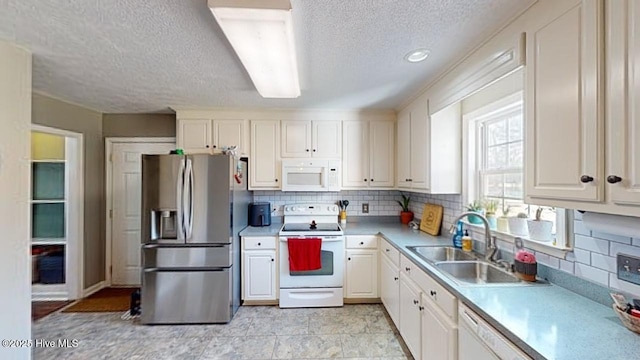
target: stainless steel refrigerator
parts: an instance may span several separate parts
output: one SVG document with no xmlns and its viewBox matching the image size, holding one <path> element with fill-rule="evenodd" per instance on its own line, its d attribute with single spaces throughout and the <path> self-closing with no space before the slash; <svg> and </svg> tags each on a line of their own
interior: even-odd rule
<svg viewBox="0 0 640 360">
<path fill-rule="evenodd" d="M 141 322 L 147 324 L 226 323 L 230 321 L 240 305 L 240 245 L 239 232 L 247 225 L 248 205 L 251 200 L 247 187 L 246 162 L 226 155 L 144 155 L 142 161 L 142 259 Z"/>
</svg>

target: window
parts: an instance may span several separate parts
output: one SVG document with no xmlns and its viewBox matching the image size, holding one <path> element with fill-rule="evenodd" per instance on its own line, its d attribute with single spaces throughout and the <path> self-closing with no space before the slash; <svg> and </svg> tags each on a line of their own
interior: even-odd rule
<svg viewBox="0 0 640 360">
<path fill-rule="evenodd" d="M 523 96 L 522 92 L 518 92 L 464 115 L 466 137 L 467 169 L 467 202 L 479 201 L 485 204 L 492 202 L 497 205 L 496 216 L 508 215 L 513 216 L 524 213 L 528 219 L 535 219 L 539 206 L 524 203 L 524 182 L 523 178 L 524 156 L 524 129 Z M 546 244 L 561 248 L 568 248 L 566 229 L 566 212 L 562 209 L 543 207 L 540 213 L 542 220 L 552 221 L 552 241 Z M 520 235 L 498 229 L 508 235 Z"/>
</svg>

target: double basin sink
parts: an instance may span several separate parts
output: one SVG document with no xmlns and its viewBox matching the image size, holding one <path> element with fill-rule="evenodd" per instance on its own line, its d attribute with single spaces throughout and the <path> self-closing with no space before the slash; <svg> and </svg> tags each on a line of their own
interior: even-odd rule
<svg viewBox="0 0 640 360">
<path fill-rule="evenodd" d="M 508 272 L 501 268 L 492 264 L 478 259 L 472 254 L 453 247 L 433 246 L 407 246 L 408 249 L 422 259 L 441 270 L 454 280 L 462 284 L 485 285 L 493 285 L 506 284 L 518 285 L 527 283 L 518 278 L 515 274 Z"/>
</svg>

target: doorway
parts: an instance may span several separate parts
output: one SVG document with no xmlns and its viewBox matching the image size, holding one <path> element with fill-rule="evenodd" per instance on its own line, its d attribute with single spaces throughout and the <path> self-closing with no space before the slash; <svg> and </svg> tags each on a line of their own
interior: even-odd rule
<svg viewBox="0 0 640 360">
<path fill-rule="evenodd" d="M 168 154 L 170 150 L 175 149 L 175 138 L 106 138 L 106 196 L 107 200 L 106 217 L 106 284 L 116 286 L 140 286 L 141 280 L 141 255 L 140 251 L 141 239 L 141 162 L 143 154 Z"/>
<path fill-rule="evenodd" d="M 83 173 L 83 134 L 32 124 L 31 140 L 31 210 L 32 300 L 56 301 L 76 299 L 82 295 L 83 273 L 84 211 L 83 206 L 84 196 Z"/>
</svg>

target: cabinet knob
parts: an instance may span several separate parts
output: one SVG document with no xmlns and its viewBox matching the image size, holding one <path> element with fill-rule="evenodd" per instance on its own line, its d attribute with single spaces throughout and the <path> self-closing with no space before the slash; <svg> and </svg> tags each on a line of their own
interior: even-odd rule
<svg viewBox="0 0 640 360">
<path fill-rule="evenodd" d="M 349 256 L 348 261 L 351 261 L 351 258 Z"/>
<path fill-rule="evenodd" d="M 259 242 L 256 244 L 259 246 L 261 246 L 261 243 Z"/>
<path fill-rule="evenodd" d="M 372 178 L 371 181 L 372 182 L 375 180 Z"/>
<path fill-rule="evenodd" d="M 430 295 L 433 296 L 435 296 L 437 294 L 436 291 L 432 291 L 434 290 L 430 291 Z"/>
<path fill-rule="evenodd" d="M 313 152 L 316 152 L 316 149 L 313 149 Z"/>
<path fill-rule="evenodd" d="M 586 175 L 582 175 L 580 179 L 581 182 L 584 183 L 588 183 L 593 181 L 594 179 L 593 177 Z"/>
<path fill-rule="evenodd" d="M 396 281 L 400 279 L 398 277 L 394 277 L 394 281 Z"/>
<path fill-rule="evenodd" d="M 609 175 L 611 176 L 608 176 L 606 180 L 607 180 L 608 183 L 613 184 L 618 183 L 622 181 L 622 178 L 618 176 L 613 175 Z"/>
<path fill-rule="evenodd" d="M 275 261 L 272 257 L 271 261 L 274 262 Z"/>
<path fill-rule="evenodd" d="M 409 267 L 405 267 L 405 269 L 407 272 L 411 270 L 411 268 Z"/>
<path fill-rule="evenodd" d="M 208 148 L 211 146 L 207 145 L 204 147 Z"/>
<path fill-rule="evenodd" d="M 367 182 L 367 179 L 365 177 L 364 181 Z"/>
<path fill-rule="evenodd" d="M 213 145 L 214 150 L 216 147 L 217 149 L 217 145 Z"/>
<path fill-rule="evenodd" d="M 422 310 L 423 312 L 424 308 L 423 306 L 419 306 L 418 308 L 421 312 Z"/>
<path fill-rule="evenodd" d="M 311 150 L 307 149 L 306 148 L 306 152 L 309 152 Z"/>
<path fill-rule="evenodd" d="M 360 242 L 360 245 L 364 245 L 364 242 Z"/>
<path fill-rule="evenodd" d="M 389 252 L 391 250 L 389 249 L 385 249 L 386 252 Z"/>
<path fill-rule="evenodd" d="M 414 299 L 413 302 L 415 305 L 419 304 L 419 301 Z"/>
<path fill-rule="evenodd" d="M 278 179 L 275 179 L 275 182 L 278 182 Z"/>
</svg>

